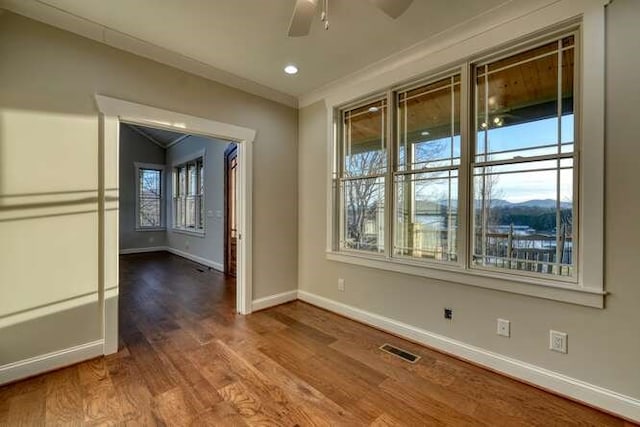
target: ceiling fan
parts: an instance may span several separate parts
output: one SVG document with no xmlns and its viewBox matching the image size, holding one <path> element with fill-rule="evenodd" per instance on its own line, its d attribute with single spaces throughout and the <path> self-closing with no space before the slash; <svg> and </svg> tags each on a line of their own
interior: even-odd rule
<svg viewBox="0 0 640 427">
<path fill-rule="evenodd" d="M 328 29 L 329 25 L 328 20 L 328 0 L 296 0 L 293 15 L 290 24 L 288 33 L 289 37 L 296 37 L 305 36 L 309 34 L 312 21 L 315 14 L 319 2 L 322 2 L 322 7 L 321 20 L 324 24 L 324 28 Z M 395 19 L 402 15 L 408 8 L 413 0 L 369 0 L 369 2 L 376 6 L 393 19 Z"/>
</svg>

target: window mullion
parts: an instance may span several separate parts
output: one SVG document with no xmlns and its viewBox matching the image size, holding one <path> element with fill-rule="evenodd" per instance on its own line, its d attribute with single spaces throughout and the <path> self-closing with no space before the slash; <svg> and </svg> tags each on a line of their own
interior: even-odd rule
<svg viewBox="0 0 640 427">
<path fill-rule="evenodd" d="M 384 253 L 387 258 L 393 257 L 394 235 L 394 214 L 395 210 L 394 193 L 394 173 L 396 166 L 396 158 L 395 149 L 397 141 L 395 135 L 397 135 L 395 123 L 396 111 L 396 101 L 394 93 L 391 90 L 386 93 L 387 101 L 386 130 L 387 150 L 387 168 L 385 176 L 385 198 L 384 202 L 385 210 L 385 238 Z"/>
<path fill-rule="evenodd" d="M 473 109 L 471 105 L 471 83 L 470 63 L 465 63 L 461 69 L 460 112 L 460 135 L 461 139 L 460 150 L 460 157 L 458 195 L 458 231 L 457 236 L 458 242 L 458 261 L 459 265 L 466 269 L 470 267 L 469 262 L 471 251 L 471 243 L 473 240 L 470 236 L 470 232 L 473 230 L 471 213 L 469 208 L 469 204 L 472 197 L 470 193 L 472 188 L 471 181 L 471 158 L 472 154 L 471 145 L 472 141 L 470 129 L 471 129 L 472 113 Z"/>
</svg>

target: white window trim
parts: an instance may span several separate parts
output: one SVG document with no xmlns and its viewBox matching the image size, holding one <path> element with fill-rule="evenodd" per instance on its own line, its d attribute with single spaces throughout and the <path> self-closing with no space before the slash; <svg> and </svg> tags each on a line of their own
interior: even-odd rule
<svg viewBox="0 0 640 427">
<path fill-rule="evenodd" d="M 150 163 L 134 162 L 135 182 L 135 232 L 141 232 L 166 231 L 166 210 L 165 206 L 166 200 L 165 193 L 166 195 L 165 175 L 166 168 L 164 164 L 156 164 Z M 139 197 L 140 187 L 139 170 L 141 169 L 146 169 L 157 170 L 161 172 L 160 181 L 160 190 L 161 194 L 160 203 L 160 227 L 149 227 L 141 226 L 139 222 L 139 210 L 140 202 Z"/>
<path fill-rule="evenodd" d="M 580 2 L 561 0 L 553 3 L 540 1 L 543 5 L 513 16 L 501 16 L 502 21 L 489 28 L 479 25 L 457 37 L 452 37 L 452 41 L 437 40 L 423 48 L 421 52 L 408 52 L 403 56 L 391 58 L 376 69 L 370 69 L 352 77 L 351 81 L 341 81 L 327 89 L 320 95 L 314 94 L 301 101 L 301 105 L 309 104 L 319 96 L 324 99 L 327 110 L 327 166 L 327 259 L 351 264 L 430 278 L 599 308 L 604 308 L 604 164 L 604 130 L 605 6 L 609 1 L 587 0 Z M 577 23 L 580 41 L 576 51 L 576 62 L 579 66 L 576 99 L 576 108 L 580 112 L 575 129 L 581 140 L 578 209 L 579 263 L 577 284 L 479 269 L 462 269 L 456 266 L 380 256 L 337 249 L 335 238 L 339 217 L 334 199 L 334 176 L 337 164 L 336 147 L 339 135 L 336 111 L 345 105 L 392 87 L 438 73 L 454 65 L 474 60 L 490 51 L 496 51 L 567 27 L 567 22 Z"/>
<path fill-rule="evenodd" d="M 206 172 L 206 167 L 204 167 L 206 160 L 206 148 L 202 149 L 184 156 L 173 161 L 171 165 L 171 175 L 167 178 L 171 180 L 171 194 L 170 198 L 171 202 L 171 217 L 170 228 L 172 232 L 203 238 L 205 237 L 207 228 L 206 223 L 206 214 L 202 219 L 203 226 L 201 230 L 196 230 L 175 226 L 173 206 L 173 199 L 175 192 L 173 175 L 175 174 L 175 168 L 182 165 L 198 159 L 198 158 L 202 158 L 203 166 Z M 202 203 L 205 203 L 205 195 L 202 193 Z M 206 187 L 206 180 L 205 182 L 205 189 Z"/>
</svg>

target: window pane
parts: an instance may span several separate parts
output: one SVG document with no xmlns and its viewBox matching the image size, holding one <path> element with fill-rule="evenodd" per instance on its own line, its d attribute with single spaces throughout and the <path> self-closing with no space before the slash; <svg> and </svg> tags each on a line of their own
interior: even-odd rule
<svg viewBox="0 0 640 427">
<path fill-rule="evenodd" d="M 573 177 L 572 158 L 501 166 L 481 167 L 474 168 L 474 253 L 473 261 L 475 265 L 561 275 L 573 275 L 572 233 Z"/>
<path fill-rule="evenodd" d="M 196 210 L 196 201 L 195 203 L 196 196 L 188 195 L 186 198 L 186 221 L 185 226 L 188 228 L 195 228 L 196 224 L 196 216 L 195 218 Z"/>
<path fill-rule="evenodd" d="M 204 169 L 203 158 L 201 157 L 174 168 L 176 183 L 173 201 L 174 205 L 174 226 L 179 228 L 204 229 L 205 208 L 204 201 Z"/>
<path fill-rule="evenodd" d="M 182 198 L 180 197 L 175 197 L 173 201 L 174 205 L 173 206 L 173 210 L 174 214 L 173 219 L 174 223 L 174 227 L 179 227 L 183 225 L 183 218 L 182 205 L 183 207 Z"/>
<path fill-rule="evenodd" d="M 566 276 L 574 275 L 575 254 L 573 250 L 573 183 L 574 177 L 573 158 L 565 156 L 574 152 L 574 37 L 567 38 L 476 68 L 476 144 L 473 186 L 473 265 Z M 544 156 L 546 160 L 527 161 L 527 157 Z M 481 165 L 491 161 L 500 161 L 504 164 Z"/>
<path fill-rule="evenodd" d="M 457 257 L 457 235 L 458 217 L 457 213 L 458 177 L 457 170 L 401 175 L 396 177 L 395 188 L 396 201 L 395 236 L 394 254 L 398 255 L 432 259 L 442 261 L 455 261 Z"/>
<path fill-rule="evenodd" d="M 458 74 L 437 82 L 404 92 L 398 93 L 398 111 L 397 115 L 398 137 L 398 171 L 421 169 L 425 167 L 433 167 L 458 165 L 460 160 L 460 78 Z"/>
<path fill-rule="evenodd" d="M 178 168 L 179 180 L 179 187 L 178 185 L 179 191 L 179 195 L 185 195 L 186 193 L 186 170 L 185 166 L 182 166 Z"/>
<path fill-rule="evenodd" d="M 138 225 L 141 227 L 161 227 L 161 171 L 157 170 L 140 168 L 138 171 L 139 184 L 138 193 L 138 216 Z"/>
<path fill-rule="evenodd" d="M 385 173 L 387 161 L 386 144 L 386 123 L 387 111 L 386 98 L 352 110 L 343 111 L 343 176 L 347 177 L 366 176 Z"/>
<path fill-rule="evenodd" d="M 380 252 L 384 251 L 385 215 L 384 207 L 385 187 L 383 176 L 375 178 L 369 178 L 346 180 L 342 183 L 343 216 L 342 221 L 342 248 Z"/>
<path fill-rule="evenodd" d="M 187 165 L 188 185 L 188 194 L 193 195 L 198 193 L 198 188 L 197 169 L 195 163 L 191 163 Z"/>
<path fill-rule="evenodd" d="M 139 223 L 140 227 L 161 227 L 160 219 L 160 215 L 161 203 L 160 199 L 156 198 L 140 198 L 139 216 L 140 214 Z"/>
<path fill-rule="evenodd" d="M 572 47 L 563 51 L 562 56 L 562 105 L 561 132 L 562 152 L 573 152 L 574 134 L 574 48 Z M 564 40 L 570 39 L 573 46 L 573 37 L 569 37 Z"/>
<path fill-rule="evenodd" d="M 197 222 L 199 229 L 204 229 L 205 209 L 205 205 L 203 201 L 204 195 L 204 170 L 203 163 L 202 159 L 199 159 L 198 164 L 198 175 L 199 179 L 198 186 L 198 204 L 199 208 L 198 211 L 199 217 Z"/>
<path fill-rule="evenodd" d="M 476 68 L 476 162 L 519 158 L 573 151 L 573 61 L 574 51 L 572 38 L 567 38 L 564 43 L 567 47 L 560 50 L 562 41 L 553 42 L 532 50 Z M 559 64 L 562 71 L 559 79 Z"/>
</svg>

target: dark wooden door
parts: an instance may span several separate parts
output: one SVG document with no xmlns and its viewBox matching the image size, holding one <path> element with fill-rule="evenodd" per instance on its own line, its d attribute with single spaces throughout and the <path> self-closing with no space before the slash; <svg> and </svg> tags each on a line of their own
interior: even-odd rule
<svg viewBox="0 0 640 427">
<path fill-rule="evenodd" d="M 236 196 L 237 174 L 237 144 L 230 144 L 225 153 L 225 247 L 225 273 L 236 277 L 237 233 L 237 200 Z"/>
</svg>

